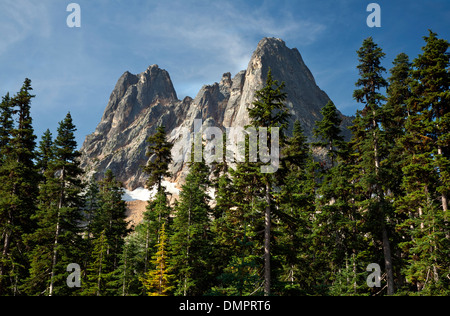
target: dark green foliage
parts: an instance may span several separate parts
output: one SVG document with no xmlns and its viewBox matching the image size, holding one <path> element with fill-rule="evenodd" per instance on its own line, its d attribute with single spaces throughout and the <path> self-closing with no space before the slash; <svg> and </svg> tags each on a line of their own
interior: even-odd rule
<svg viewBox="0 0 450 316">
<path fill-rule="evenodd" d="M 117 269 L 118 262 L 124 243 L 124 238 L 129 234 L 128 224 L 126 221 L 126 205 L 122 198 L 124 192 L 122 183 L 118 182 L 111 170 L 107 170 L 104 179 L 98 183 L 99 189 L 99 208 L 93 219 L 91 224 L 92 226 L 91 232 L 93 236 L 99 238 L 104 233 L 108 247 L 108 267 L 110 271 Z"/>
<path fill-rule="evenodd" d="M 14 126 L 13 115 L 13 109 L 14 105 L 11 101 L 11 99 L 8 92 L 3 98 L 2 96 L 2 101 L 0 104 L 0 160 L 3 164 L 8 156 L 6 156 L 9 152 L 10 140 L 11 136 L 11 132 Z"/>
<path fill-rule="evenodd" d="M 164 126 L 158 126 L 156 133 L 148 138 L 149 148 L 147 155 L 150 159 L 148 163 L 144 168 L 144 170 L 149 176 L 147 183 L 147 187 L 151 188 L 156 185 L 159 192 L 162 188 L 161 185 L 164 178 L 170 176 L 170 172 L 168 171 L 169 165 L 172 161 L 171 152 L 173 145 L 166 140 L 166 134 Z"/>
<path fill-rule="evenodd" d="M 30 243 L 34 244 L 34 248 L 30 255 L 31 266 L 30 275 L 25 288 L 29 294 L 62 295 L 71 293 L 66 285 L 64 275 L 68 264 L 82 262 L 83 243 L 81 236 L 81 225 L 83 218 L 81 210 L 83 203 L 81 195 L 83 188 L 80 178 L 83 171 L 79 168 L 77 145 L 74 134 L 75 129 L 70 113 L 59 123 L 58 134 L 54 142 L 53 156 L 46 155 L 48 159 L 44 178 L 40 185 L 40 191 L 38 209 L 34 217 L 37 221 L 38 227 L 30 237 Z M 46 138 L 47 146 L 50 140 L 47 132 Z"/>
<path fill-rule="evenodd" d="M 331 166 L 334 167 L 334 162 L 338 153 L 338 150 L 345 138 L 341 134 L 340 123 L 341 125 L 342 120 L 339 116 L 337 109 L 332 101 L 329 101 L 322 110 L 321 113 L 323 116 L 323 120 L 316 122 L 316 126 L 317 126 L 314 130 L 314 136 L 320 139 L 320 141 L 313 144 L 314 146 L 326 148 L 328 152 L 327 153 L 331 161 Z"/>
<path fill-rule="evenodd" d="M 203 160 L 202 162 L 190 162 L 190 171 L 186 178 L 186 182 L 182 187 L 179 200 L 174 210 L 176 215 L 173 224 L 171 242 L 170 264 L 177 276 L 175 290 L 175 295 L 200 295 L 208 290 L 208 285 L 211 279 L 210 271 L 211 271 L 209 260 L 212 248 L 211 225 L 211 209 L 208 204 L 210 199 L 206 192 L 209 185 L 209 169 Z"/>
<path fill-rule="evenodd" d="M 29 93 L 32 89 L 30 80 L 26 79 L 20 91 L 11 99 L 8 94 L 2 99 L 0 117 L 1 121 L 0 144 L 0 179 L 1 183 L 0 192 L 0 230 L 1 234 L 0 253 L 0 294 L 16 295 L 20 294 L 19 288 L 27 276 L 28 261 L 26 255 L 28 248 L 23 239 L 36 228 L 35 223 L 31 218 L 36 210 L 36 201 L 38 193 L 38 175 L 34 164 L 35 154 L 35 136 L 30 112 L 31 106 L 31 100 L 35 97 Z"/>
<path fill-rule="evenodd" d="M 93 240 L 91 255 L 89 259 L 84 279 L 82 296 L 102 296 L 107 294 L 106 286 L 111 277 L 111 269 L 108 269 L 109 258 L 108 257 L 109 242 L 106 236 L 106 232 L 104 229 L 98 237 Z"/>
<path fill-rule="evenodd" d="M 275 194 L 276 199 L 280 203 L 274 214 L 278 220 L 274 233 L 277 242 L 274 249 L 277 256 L 278 280 L 276 284 L 278 294 L 295 295 L 310 293 L 314 294 L 310 290 L 314 282 L 313 270 L 311 268 L 312 253 L 309 251 L 312 228 L 311 217 L 314 212 L 314 206 L 316 179 L 314 170 L 316 166 L 313 160 L 311 152 L 299 121 L 294 124 L 293 137 L 287 140 L 287 144 L 283 151 L 283 161 L 285 165 L 285 177 L 279 193 Z"/>
<path fill-rule="evenodd" d="M 220 268 L 218 274 L 218 285 L 212 289 L 214 294 L 223 295 L 256 295 L 261 294 L 263 290 L 255 291 L 262 283 L 260 271 L 261 265 L 261 253 L 262 239 L 256 230 L 262 230 L 264 224 L 261 215 L 262 206 L 260 200 L 262 191 L 259 182 L 259 167 L 248 162 L 248 153 L 246 154 L 246 162 L 237 165 L 236 170 L 230 169 L 230 178 L 220 177 L 219 182 L 219 188 L 216 194 L 217 204 L 215 209 L 221 210 L 214 223 L 213 232 L 215 236 L 215 254 Z M 227 191 L 225 186 L 230 187 Z"/>
<path fill-rule="evenodd" d="M 421 54 L 411 62 L 406 54 L 399 54 L 394 60 L 388 80 L 384 80 L 383 51 L 371 38 L 366 39 L 358 53 L 359 78 L 354 98 L 363 108 L 356 113 L 352 128 L 353 139 L 346 143 L 341 134 L 341 116 L 331 100 L 321 111 L 323 118 L 316 123 L 314 142 L 309 144 L 299 121 L 295 122 L 292 137 L 286 137 L 288 110 L 285 105 L 284 83 L 280 84 L 268 72 L 265 86 L 255 94 L 253 105 L 248 109 L 251 123 L 246 129 L 259 132 L 267 128 L 269 148 L 274 128 L 280 128 L 280 163 L 277 173 L 263 173 L 268 162 L 250 162 L 250 149 L 261 149 L 264 144 L 245 138 L 245 161 L 237 163 L 226 161 L 208 166 L 204 160 L 189 163 L 190 170 L 177 201 L 165 190 L 162 181 L 170 176 L 171 146 L 161 125 L 149 139 L 149 161 L 144 170 L 149 175 L 148 188 L 156 191 L 149 201 L 142 223 L 130 230 L 126 221 L 126 204 L 122 199 L 124 190 L 111 171 L 106 172 L 103 179 L 83 184 L 74 132 L 76 128 L 69 113 L 59 125 L 55 140 L 47 129 L 37 147 L 30 114 L 31 98 L 31 81 L 27 79 L 16 96 L 4 95 L 0 108 L 0 295 L 29 295 L 144 296 L 150 293 L 162 295 L 341 295 L 450 295 L 450 245 L 448 197 L 450 189 L 450 70 L 449 43 L 430 31 Z M 81 288 L 70 288 L 66 283 L 68 266 L 71 262 L 81 266 Z M 381 266 L 381 288 L 370 288 L 366 283 L 369 273 L 366 267 L 374 262 Z M 197 148 L 201 143 L 198 133 L 195 137 Z"/>
<path fill-rule="evenodd" d="M 269 70 L 265 84 L 265 85 L 262 89 L 255 92 L 255 100 L 253 103 L 253 107 L 248 108 L 249 116 L 251 120 L 251 125 L 257 127 L 264 127 L 268 128 L 270 134 L 270 128 L 275 127 L 281 128 L 280 139 L 284 140 L 285 133 L 284 133 L 287 127 L 287 121 L 289 114 L 286 106 L 283 102 L 286 100 L 287 94 L 283 91 L 285 87 L 284 81 L 280 84 L 277 80 L 273 79 L 271 70 Z"/>
<path fill-rule="evenodd" d="M 355 90 L 354 97 L 356 101 L 363 104 L 365 108 L 359 114 L 352 129 L 355 136 L 354 143 L 354 150 L 358 156 L 356 163 L 360 173 L 357 180 L 360 184 L 364 198 L 357 204 L 360 209 L 366 211 L 364 216 L 366 222 L 363 229 L 382 244 L 380 249 L 372 251 L 373 255 L 370 259 L 380 263 L 384 263 L 387 275 L 387 293 L 391 295 L 394 293 L 394 285 L 392 261 L 392 246 L 389 238 L 393 233 L 388 224 L 392 213 L 392 204 L 385 197 L 387 190 L 384 186 L 386 176 L 383 163 L 386 157 L 386 133 L 380 126 L 383 121 L 385 98 L 382 93 L 382 89 L 388 85 L 383 76 L 385 68 L 380 64 L 385 55 L 372 38 L 367 38 L 358 53 L 360 63 L 358 66 L 360 78 L 355 85 L 361 89 Z"/>
<path fill-rule="evenodd" d="M 83 286 L 83 295 L 90 295 L 101 296 L 122 294 L 122 279 L 121 260 L 124 249 L 125 239 L 129 233 L 126 210 L 126 205 L 122 198 L 124 192 L 122 184 L 115 177 L 111 170 L 107 170 L 104 179 L 97 183 L 92 181 L 89 185 L 85 197 L 85 215 L 87 223 L 85 227 L 86 235 L 87 248 L 91 256 L 85 263 L 86 269 L 85 283 Z"/>
<path fill-rule="evenodd" d="M 273 79 L 271 69 L 269 69 L 265 85 L 261 90 L 256 91 L 253 107 L 248 109 L 251 125 L 260 131 L 263 128 L 267 128 L 268 134 L 268 144 L 272 144 L 272 130 L 279 127 L 279 148 L 283 147 L 285 140 L 285 131 L 287 127 L 287 121 L 290 115 L 288 109 L 284 103 L 287 95 L 283 90 L 286 84 L 283 81 L 280 85 L 278 81 Z M 261 206 L 264 223 L 264 295 L 271 295 L 272 283 L 271 267 L 272 261 L 272 219 L 274 207 L 273 194 L 276 185 L 281 179 L 272 173 L 263 173 L 262 168 L 256 175 L 257 182 L 256 186 L 261 189 L 261 198 L 255 201 L 257 205 L 257 209 Z M 258 138 L 258 147 L 260 151 L 261 158 L 261 146 L 267 145 L 262 143 Z M 270 152 L 271 155 L 276 155 L 277 153 Z"/>
<path fill-rule="evenodd" d="M 404 135 L 399 141 L 405 152 L 403 170 L 402 187 L 405 193 L 403 197 L 399 199 L 398 212 L 407 218 L 397 226 L 406 236 L 400 245 L 408 256 L 408 263 L 404 271 L 408 283 L 413 285 L 416 290 L 425 293 L 448 293 L 449 257 L 448 197 L 450 163 L 449 165 L 450 93 L 449 56 L 445 54 L 449 46 L 446 40 L 438 39 L 436 34 L 430 31 L 429 36 L 425 37 L 426 46 L 422 48 L 423 54 L 414 60 L 410 86 L 411 90 L 411 95 L 406 101 L 408 112 L 405 126 L 406 130 Z"/>
</svg>

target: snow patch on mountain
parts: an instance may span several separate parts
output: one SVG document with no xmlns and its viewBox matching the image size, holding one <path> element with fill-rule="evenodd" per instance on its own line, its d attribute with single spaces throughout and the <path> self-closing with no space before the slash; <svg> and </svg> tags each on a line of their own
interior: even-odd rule
<svg viewBox="0 0 450 316">
<path fill-rule="evenodd" d="M 125 189 L 125 192 L 122 198 L 124 201 L 128 202 L 140 200 L 138 201 L 148 201 L 156 195 L 156 190 L 157 192 L 156 186 L 151 190 L 150 190 L 140 187 L 132 191 Z M 167 181 L 163 181 L 162 183 L 163 187 L 165 187 L 167 192 L 172 194 L 179 195 L 180 190 L 176 188 L 176 183 L 174 183 Z"/>
</svg>

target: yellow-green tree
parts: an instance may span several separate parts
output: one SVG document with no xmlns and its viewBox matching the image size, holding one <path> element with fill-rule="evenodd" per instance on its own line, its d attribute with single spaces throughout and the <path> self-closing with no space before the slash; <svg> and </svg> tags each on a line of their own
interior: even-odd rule
<svg viewBox="0 0 450 316">
<path fill-rule="evenodd" d="M 165 231 L 165 223 L 163 223 L 160 231 L 159 242 L 157 246 L 158 250 L 153 258 L 153 263 L 155 268 L 146 273 L 144 277 L 140 279 L 144 286 L 147 292 L 148 296 L 168 296 L 174 288 L 171 284 L 171 280 L 174 276 L 170 274 L 171 269 L 168 265 L 167 238 Z"/>
</svg>

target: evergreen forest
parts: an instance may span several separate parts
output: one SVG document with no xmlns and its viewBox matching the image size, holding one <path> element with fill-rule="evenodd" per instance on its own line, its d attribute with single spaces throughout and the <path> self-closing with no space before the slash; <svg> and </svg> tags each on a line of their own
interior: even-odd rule
<svg viewBox="0 0 450 316">
<path fill-rule="evenodd" d="M 74 134 L 76 127 L 70 113 L 61 121 L 55 134 L 48 130 L 38 140 L 33 128 L 31 109 L 34 96 L 30 78 L 25 80 L 19 93 L 3 95 L 0 106 L 0 296 L 327 296 L 450 295 L 450 238 L 448 202 L 450 190 L 450 67 L 449 42 L 429 30 L 420 55 L 411 60 L 405 53 L 398 54 L 389 70 L 383 67 L 384 51 L 370 38 L 365 39 L 357 53 L 359 77 L 352 96 L 360 109 L 355 114 L 350 139 L 345 139 L 340 128 L 341 120 L 335 105 L 331 101 L 322 108 L 323 119 L 315 123 L 314 142 L 308 142 L 298 121 L 294 125 L 292 134 L 287 132 L 289 112 L 286 106 L 283 78 L 273 78 L 269 71 L 265 86 L 257 92 L 252 106 L 248 108 L 252 128 L 280 128 L 280 168 L 275 174 L 261 173 L 262 162 L 251 163 L 247 153 L 245 161 L 234 164 L 192 161 L 178 200 L 174 204 L 161 181 L 170 176 L 171 148 L 164 126 L 159 126 L 155 134 L 148 139 L 148 164 L 142 168 L 148 176 L 147 188 L 156 187 L 156 195 L 148 202 L 143 221 L 135 227 L 128 226 L 123 186 L 109 169 L 101 180 L 87 180 L 79 162 L 80 155 Z M 381 268 L 378 286 L 369 286 L 371 276 L 373 263 Z M 69 282 L 79 277 L 79 284 Z M 212 189 L 215 196 L 214 201 L 209 193 Z"/>
</svg>

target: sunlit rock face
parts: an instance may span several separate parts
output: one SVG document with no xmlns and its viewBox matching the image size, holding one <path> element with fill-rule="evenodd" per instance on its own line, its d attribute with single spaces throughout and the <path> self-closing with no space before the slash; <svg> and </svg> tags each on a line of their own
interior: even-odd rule
<svg viewBox="0 0 450 316">
<path fill-rule="evenodd" d="M 179 101 L 168 72 L 154 64 L 141 74 L 136 75 L 126 72 L 120 77 L 111 95 L 103 116 L 94 133 L 87 136 L 82 148 L 82 166 L 87 172 L 87 177 L 101 178 L 107 169 L 111 169 L 128 190 L 145 187 L 146 176 L 141 169 L 150 158 L 146 156 L 147 148 L 146 139 L 155 132 L 157 126 L 165 125 L 169 140 L 176 144 L 181 140 L 180 134 L 184 130 L 193 130 L 194 120 L 201 119 L 204 127 L 209 126 L 219 127 L 223 131 L 228 127 L 244 127 L 250 123 L 247 108 L 252 106 L 255 96 L 255 92 L 263 87 L 270 68 L 274 79 L 285 82 L 285 91 L 287 95 L 286 105 L 292 115 L 289 121 L 288 135 L 290 134 L 295 120 L 300 120 L 307 138 L 312 141 L 313 130 L 316 121 L 322 119 L 320 111 L 330 99 L 325 92 L 318 87 L 312 74 L 305 64 L 299 51 L 287 47 L 283 40 L 275 38 L 265 38 L 260 41 L 246 69 L 239 72 L 233 76 L 229 73 L 223 74 L 219 82 L 202 87 L 195 98 L 187 97 Z M 173 183 L 182 184 L 188 170 L 187 164 L 182 161 L 176 161 L 169 167 L 173 175 L 169 180 Z M 351 119 L 342 115 L 342 126 L 344 134 L 349 138 L 349 131 L 345 128 L 351 125 Z"/>
</svg>

